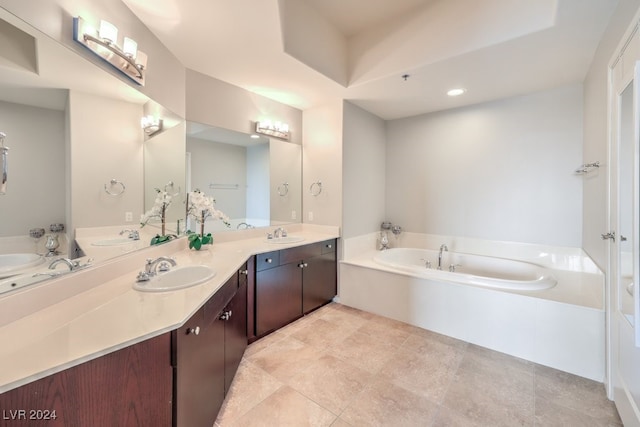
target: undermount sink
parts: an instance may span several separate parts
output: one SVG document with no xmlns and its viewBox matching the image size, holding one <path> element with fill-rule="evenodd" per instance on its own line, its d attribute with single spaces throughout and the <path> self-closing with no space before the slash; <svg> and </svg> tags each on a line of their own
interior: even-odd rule
<svg viewBox="0 0 640 427">
<path fill-rule="evenodd" d="M 278 244 L 282 244 L 295 243 L 300 242 L 305 240 L 305 238 L 300 236 L 284 236 L 286 237 L 281 237 L 269 239 L 266 240 L 267 243 Z"/>
<path fill-rule="evenodd" d="M 123 245 L 135 242 L 137 241 L 133 240 L 133 239 L 124 237 L 125 238 L 115 238 L 98 240 L 91 243 L 92 246 L 116 246 Z"/>
<path fill-rule="evenodd" d="M 15 253 L 13 254 L 6 254 L 0 255 L 0 277 L 6 277 L 15 274 L 15 272 L 28 268 L 34 267 L 44 262 L 44 258 L 40 255 L 32 253 Z"/>
<path fill-rule="evenodd" d="M 158 292 L 182 289 L 194 286 L 205 282 L 216 276 L 216 271 L 209 267 L 200 265 L 192 266 L 178 267 L 168 271 L 159 273 L 149 280 L 145 281 L 136 282 L 133 287 L 137 290 L 147 292 Z"/>
</svg>

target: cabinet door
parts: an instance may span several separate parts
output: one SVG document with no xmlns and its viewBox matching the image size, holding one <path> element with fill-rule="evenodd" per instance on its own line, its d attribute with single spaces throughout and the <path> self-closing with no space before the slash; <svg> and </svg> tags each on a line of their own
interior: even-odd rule
<svg viewBox="0 0 640 427">
<path fill-rule="evenodd" d="M 256 292 L 255 299 L 256 313 L 255 317 L 256 327 L 256 335 L 259 336 L 285 325 L 296 319 L 302 315 L 302 274 L 301 269 L 297 263 L 292 263 L 261 271 L 256 273 Z"/>
<path fill-rule="evenodd" d="M 225 395 L 231 386 L 231 383 L 240 363 L 248 342 L 247 339 L 247 285 L 246 280 L 241 280 L 237 293 L 223 312 L 224 318 L 226 319 L 225 330 Z"/>
<path fill-rule="evenodd" d="M 171 424 L 172 380 L 172 368 L 170 362 L 171 336 L 167 333 L 70 368 L 4 393 L 0 394 L 1 426 L 45 426 L 49 427 L 60 426 L 166 426 Z"/>
<path fill-rule="evenodd" d="M 333 299 L 337 292 L 337 273 L 335 252 L 331 252 L 323 255 L 309 259 L 304 262 L 305 266 L 303 270 L 303 311 L 305 314 L 325 304 Z"/>
<path fill-rule="evenodd" d="M 178 427 L 194 427 L 205 426 L 210 427 L 214 421 L 224 398 L 224 322 L 205 318 L 204 306 L 180 328 L 176 332 L 176 380 L 175 412 L 174 416 Z"/>
</svg>

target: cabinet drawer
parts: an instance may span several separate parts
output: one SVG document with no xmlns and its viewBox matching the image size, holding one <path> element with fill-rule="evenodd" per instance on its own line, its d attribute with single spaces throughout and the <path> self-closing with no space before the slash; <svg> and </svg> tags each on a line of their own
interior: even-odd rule
<svg viewBox="0 0 640 427">
<path fill-rule="evenodd" d="M 322 248 L 322 244 L 320 242 L 302 246 L 285 249 L 280 251 L 280 261 L 281 265 L 287 264 L 299 261 L 313 257 L 321 255 Z"/>
<path fill-rule="evenodd" d="M 336 251 L 336 239 L 332 239 L 322 242 L 322 255 L 324 255 Z"/>
<path fill-rule="evenodd" d="M 277 267 L 280 263 L 280 251 L 274 251 L 266 253 L 256 255 L 256 271 L 262 271 L 271 268 Z"/>
</svg>

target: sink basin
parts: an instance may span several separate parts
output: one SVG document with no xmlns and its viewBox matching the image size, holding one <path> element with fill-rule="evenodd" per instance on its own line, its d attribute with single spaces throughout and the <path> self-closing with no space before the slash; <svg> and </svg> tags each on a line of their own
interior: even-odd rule
<svg viewBox="0 0 640 427">
<path fill-rule="evenodd" d="M 16 276 L 6 279 L 0 280 L 0 294 L 11 291 L 19 289 L 41 282 L 52 278 L 52 276 L 46 275 L 40 275 L 36 276 L 28 275 L 21 276 Z"/>
<path fill-rule="evenodd" d="M 284 244 L 300 242 L 305 240 L 304 237 L 298 236 L 288 236 L 284 237 L 280 237 L 266 240 L 267 243 L 278 244 Z"/>
<path fill-rule="evenodd" d="M 6 254 L 0 255 L 0 277 L 6 277 L 15 274 L 20 270 L 28 268 L 34 267 L 44 262 L 44 258 L 38 254 L 28 253 L 16 253 L 14 254 Z"/>
<path fill-rule="evenodd" d="M 147 281 L 136 282 L 133 287 L 137 290 L 147 292 L 157 292 L 168 291 L 187 288 L 200 284 L 209 280 L 215 276 L 217 272 L 209 267 L 200 265 L 194 266 L 177 267 L 167 272 L 161 273 Z"/>
<path fill-rule="evenodd" d="M 92 246 L 116 246 L 123 245 L 131 243 L 136 242 L 135 240 L 129 238 L 123 237 L 125 238 L 115 238 L 98 240 L 91 243 Z"/>
</svg>

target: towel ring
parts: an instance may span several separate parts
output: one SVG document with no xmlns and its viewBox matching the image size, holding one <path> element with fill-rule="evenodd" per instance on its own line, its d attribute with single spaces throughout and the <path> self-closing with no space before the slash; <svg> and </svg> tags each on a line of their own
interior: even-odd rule
<svg viewBox="0 0 640 427">
<path fill-rule="evenodd" d="M 278 195 L 283 197 L 287 195 L 289 190 L 288 183 L 286 182 L 281 185 L 280 184 L 277 188 Z M 283 188 L 283 190 L 280 189 Z"/>
<path fill-rule="evenodd" d="M 120 181 L 115 179 L 111 179 L 109 185 L 110 183 L 109 188 L 105 183 L 104 188 L 106 193 L 112 196 L 116 196 L 120 195 L 124 192 L 126 188 L 124 184 Z M 119 191 L 115 192 L 114 191 L 110 191 L 110 188 L 116 187 L 114 186 L 119 186 Z"/>
<path fill-rule="evenodd" d="M 312 196 L 318 196 L 322 191 L 322 185 L 321 181 L 318 181 L 311 184 L 309 190 Z"/>
</svg>

